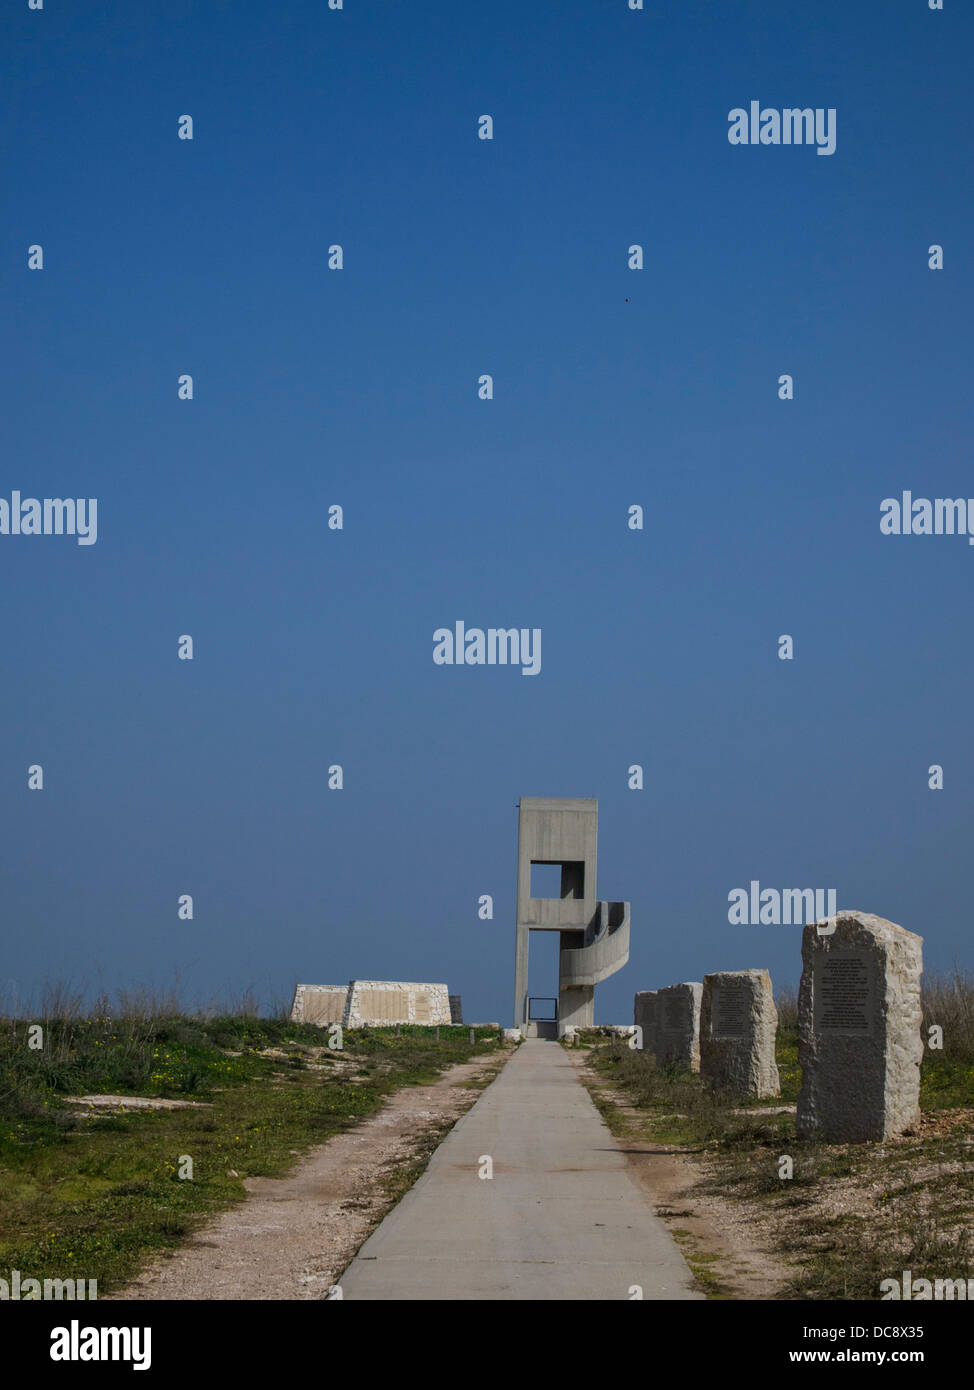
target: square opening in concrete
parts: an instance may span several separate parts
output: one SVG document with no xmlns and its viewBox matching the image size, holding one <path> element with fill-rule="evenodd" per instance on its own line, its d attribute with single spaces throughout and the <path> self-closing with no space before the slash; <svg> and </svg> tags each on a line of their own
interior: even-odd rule
<svg viewBox="0 0 974 1390">
<path fill-rule="evenodd" d="M 531 898 L 574 899 L 582 899 L 584 895 L 584 861 L 531 861 L 531 883 L 530 894 Z"/>
<path fill-rule="evenodd" d="M 558 1014 L 558 1002 L 557 998 L 531 996 L 528 1000 L 528 1021 L 534 1021 L 557 1022 Z"/>
</svg>

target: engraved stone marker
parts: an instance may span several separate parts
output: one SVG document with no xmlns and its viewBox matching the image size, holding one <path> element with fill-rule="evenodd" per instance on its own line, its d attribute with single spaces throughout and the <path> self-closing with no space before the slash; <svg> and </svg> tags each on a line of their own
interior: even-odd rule
<svg viewBox="0 0 974 1390">
<path fill-rule="evenodd" d="M 703 986 L 698 982 L 684 982 L 665 987 L 656 992 L 656 1029 L 653 1049 L 660 1064 L 675 1063 L 699 1072 L 700 1064 L 699 1033 L 700 1023 L 700 1009 Z"/>
<path fill-rule="evenodd" d="M 700 1074 L 719 1089 L 762 1098 L 780 1095 L 779 1079 L 775 1058 L 775 1040 L 777 1028 L 777 1013 L 774 1005 L 770 977 L 766 969 L 712 973 L 704 977 L 700 1010 Z"/>
<path fill-rule="evenodd" d="M 922 938 L 879 916 L 849 910 L 803 929 L 803 969 L 799 998 L 799 1059 L 802 1069 L 802 1086 L 797 1108 L 796 1129 L 800 1137 L 836 1142 L 861 1142 L 886 1139 L 914 1126 L 919 1120 L 919 1088 L 922 1054 L 920 987 L 922 968 Z"/>
<path fill-rule="evenodd" d="M 635 994 L 634 1003 L 634 1024 L 642 1030 L 641 1050 L 651 1052 L 655 1052 L 656 1026 L 657 1015 L 656 1011 L 657 991 L 642 991 Z"/>
</svg>

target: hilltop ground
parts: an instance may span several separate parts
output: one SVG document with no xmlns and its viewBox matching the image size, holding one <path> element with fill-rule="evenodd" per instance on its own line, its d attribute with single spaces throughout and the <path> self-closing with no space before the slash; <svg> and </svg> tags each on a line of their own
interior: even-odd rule
<svg viewBox="0 0 974 1390">
<path fill-rule="evenodd" d="M 41 1047 L 27 1020 L 0 1022 L 0 1269 L 19 1269 L 24 1276 L 98 1279 L 99 1296 L 321 1298 L 352 1252 L 419 1175 L 441 1139 L 508 1055 L 496 1030 L 479 1029 L 471 1047 L 467 1027 L 380 1029 L 346 1030 L 341 1051 L 329 1049 L 319 1028 L 241 1014 L 206 1019 L 150 1009 L 101 1010 L 91 1019 L 65 1009 L 41 1013 Z M 909 1268 L 916 1277 L 974 1277 L 974 992 L 966 979 L 925 986 L 925 1021 L 944 1024 L 945 1048 L 923 1057 L 920 1129 L 885 1144 L 817 1145 L 795 1139 L 793 1109 L 800 1081 L 793 1000 L 779 1000 L 778 1062 L 783 1094 L 774 1103 L 715 1096 L 692 1074 L 666 1067 L 593 1030 L 571 1056 L 659 1214 L 667 1221 L 702 1286 L 713 1298 L 876 1299 L 880 1281 Z M 794 1176 L 780 1177 L 784 1155 L 793 1158 Z"/>
</svg>

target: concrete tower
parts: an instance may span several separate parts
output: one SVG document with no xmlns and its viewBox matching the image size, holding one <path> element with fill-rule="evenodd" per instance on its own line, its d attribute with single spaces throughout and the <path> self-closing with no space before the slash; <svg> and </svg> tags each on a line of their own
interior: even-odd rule
<svg viewBox="0 0 974 1390">
<path fill-rule="evenodd" d="M 622 968 L 629 958 L 629 903 L 597 901 L 596 894 L 598 803 L 592 798 L 520 798 L 519 809 L 514 1025 L 528 1032 L 528 977 L 529 935 L 531 931 L 558 931 L 560 935 L 558 1009 L 557 1028 L 531 1030 L 561 1034 L 568 1025 L 587 1026 L 593 1024 L 594 985 Z M 538 865 L 557 865 L 560 869 L 560 896 L 531 897 L 531 868 Z"/>
</svg>

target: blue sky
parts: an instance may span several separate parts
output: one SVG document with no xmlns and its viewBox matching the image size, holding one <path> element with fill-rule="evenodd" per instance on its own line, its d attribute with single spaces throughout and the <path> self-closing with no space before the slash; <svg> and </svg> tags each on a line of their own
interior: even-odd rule
<svg viewBox="0 0 974 1390">
<path fill-rule="evenodd" d="M 287 3 L 240 1 L 9 9 L 0 70 L 6 101 L 1 495 L 98 497 L 98 541 L 0 535 L 5 622 L 0 712 L 4 989 L 30 996 L 49 978 L 111 988 L 181 979 L 199 999 L 252 987 L 271 1000 L 301 980 L 446 979 L 470 1018 L 510 1019 L 513 986 L 514 842 L 518 796 L 597 796 L 600 807 L 599 896 L 632 901 L 631 964 L 597 991 L 597 1019 L 628 1021 L 633 993 L 715 970 L 768 966 L 776 983 L 798 982 L 799 929 L 729 925 L 726 895 L 739 885 L 836 887 L 840 906 L 877 912 L 923 935 L 928 969 L 972 964 L 968 876 L 972 799 L 971 547 L 958 537 L 882 537 L 878 504 L 887 496 L 971 497 L 971 11 L 955 1 L 870 3 L 581 3 Z M 542 628 L 542 672 L 433 666 L 433 629 L 466 624 Z M 751 102 L 837 109 L 837 152 L 728 144 L 728 111 Z M 553 955 L 537 950 L 531 992 L 554 993 Z M 44 766 L 44 791 L 27 791 L 27 765 Z M 179 894 L 194 895 L 194 921 L 176 919 Z M 179 374 L 194 375 L 195 400 L 177 400 Z M 794 635 L 795 660 L 777 660 L 779 634 Z M 26 269 L 30 244 L 44 245 L 44 271 Z M 929 244 L 944 245 L 945 270 L 928 270 Z M 176 660 L 182 633 L 195 638 L 195 660 Z M 780 374 L 794 375 L 795 400 L 778 400 Z M 646 508 L 643 532 L 626 527 L 632 503 Z M 630 244 L 644 246 L 645 269 L 626 268 Z M 631 763 L 645 767 L 645 790 L 627 788 Z M 480 894 L 494 895 L 494 920 L 477 919 Z M 343 765 L 344 790 L 327 790 L 330 764 Z M 331 503 L 344 506 L 344 530 L 327 529 Z M 944 790 L 928 790 L 931 763 L 944 765 Z M 181 114 L 194 116 L 194 140 L 176 138 Z M 477 398 L 480 374 L 493 375 L 494 400 Z M 482 113 L 493 115 L 494 140 L 476 138 Z M 330 244 L 343 245 L 344 269 L 328 270 Z"/>
</svg>

